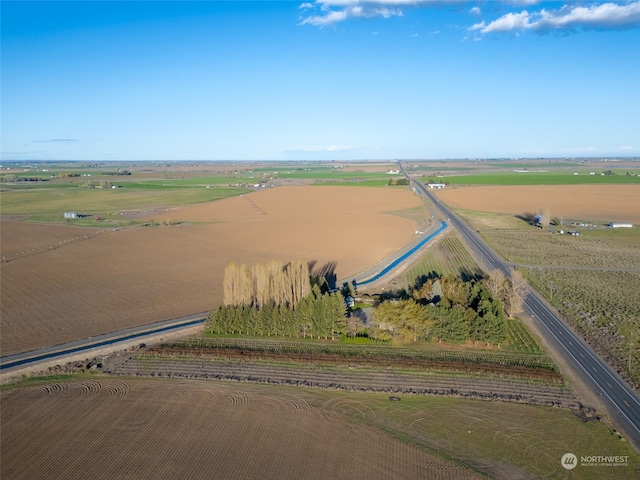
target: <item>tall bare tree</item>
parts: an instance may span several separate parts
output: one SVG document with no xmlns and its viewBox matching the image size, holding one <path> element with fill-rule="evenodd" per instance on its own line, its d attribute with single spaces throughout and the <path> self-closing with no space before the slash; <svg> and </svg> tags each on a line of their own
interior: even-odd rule
<svg viewBox="0 0 640 480">
<path fill-rule="evenodd" d="M 302 299 L 309 295 L 311 288 L 309 272 L 309 267 L 307 263 L 300 260 L 296 260 L 285 266 L 285 275 L 286 299 L 287 303 L 292 309 L 296 308 Z"/>
<path fill-rule="evenodd" d="M 523 303 L 527 290 L 527 282 L 523 275 L 519 271 L 515 270 L 512 273 L 506 295 L 506 306 L 507 314 L 510 319 L 514 318 L 515 314 L 521 312 Z"/>
<path fill-rule="evenodd" d="M 541 228 L 545 229 L 549 227 L 551 219 L 550 215 L 551 215 L 549 207 L 544 207 L 539 209 L 538 213 L 539 217 L 539 221 L 538 223 Z"/>
<path fill-rule="evenodd" d="M 266 263 L 265 267 L 269 282 L 269 300 L 279 306 L 283 304 L 282 284 L 283 278 L 283 264 L 281 260 L 272 259 Z"/>
<path fill-rule="evenodd" d="M 268 270 L 268 264 L 256 264 L 251 267 L 252 277 L 253 277 L 254 299 L 254 305 L 260 309 L 271 301 L 270 280 Z"/>
<path fill-rule="evenodd" d="M 253 283 L 249 269 L 246 264 L 237 265 L 233 261 L 225 269 L 223 285 L 223 303 L 227 306 L 234 305 L 238 306 L 247 305 L 251 305 L 253 298 Z"/>
<path fill-rule="evenodd" d="M 485 285 L 491 292 L 494 297 L 499 299 L 503 301 L 506 287 L 506 278 L 503 272 L 498 269 L 493 269 L 489 274 L 488 278 L 484 280 Z"/>
</svg>

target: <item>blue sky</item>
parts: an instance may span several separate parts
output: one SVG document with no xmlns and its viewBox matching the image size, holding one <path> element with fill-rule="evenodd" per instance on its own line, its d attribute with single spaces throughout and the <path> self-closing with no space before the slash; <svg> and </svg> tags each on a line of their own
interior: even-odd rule
<svg viewBox="0 0 640 480">
<path fill-rule="evenodd" d="M 529 0 L 483 2 L 404 0 L 322 0 L 314 2 L 161 2 L 143 1 L 1 2 L 1 160 L 216 160 L 457 158 L 587 156 L 640 156 L 640 1 L 584 2 L 540 2 Z"/>
</svg>

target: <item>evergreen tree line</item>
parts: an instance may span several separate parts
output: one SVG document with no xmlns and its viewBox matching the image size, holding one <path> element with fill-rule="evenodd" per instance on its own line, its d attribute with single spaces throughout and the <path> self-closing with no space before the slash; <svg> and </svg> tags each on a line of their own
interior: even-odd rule
<svg viewBox="0 0 640 480">
<path fill-rule="evenodd" d="M 323 292 L 318 285 L 314 285 L 310 293 L 297 302 L 294 309 L 291 303 L 285 302 L 278 304 L 272 299 L 267 299 L 264 303 L 258 304 L 257 302 L 237 305 L 222 305 L 217 310 L 210 312 L 207 321 L 207 327 L 211 333 L 228 334 L 247 334 L 247 335 L 304 337 L 332 339 L 344 333 L 346 327 L 344 298 L 340 292 L 333 293 Z"/>
<path fill-rule="evenodd" d="M 463 343 L 470 340 L 492 344 L 500 344 L 506 337 L 506 319 L 501 301 L 493 296 L 490 290 L 478 281 L 466 281 L 449 275 L 443 277 L 435 276 L 426 280 L 421 286 L 413 290 L 413 298 L 381 303 L 374 312 L 374 321 L 378 327 L 369 329 L 369 336 L 383 340 L 393 340 L 400 343 L 428 339 L 453 343 Z"/>
</svg>

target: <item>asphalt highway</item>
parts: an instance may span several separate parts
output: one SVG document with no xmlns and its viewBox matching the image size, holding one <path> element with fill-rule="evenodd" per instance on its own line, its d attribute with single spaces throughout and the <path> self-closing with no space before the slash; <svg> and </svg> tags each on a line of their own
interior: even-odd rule
<svg viewBox="0 0 640 480">
<path fill-rule="evenodd" d="M 539 327 L 540 333 L 551 348 L 564 359 L 574 375 L 578 376 L 595 395 L 599 396 L 609 415 L 618 428 L 639 451 L 640 449 L 640 399 L 635 391 L 588 345 L 561 319 L 558 313 L 547 304 L 537 292 L 529 288 L 523 303 L 525 312 L 532 317 Z M 420 182 L 410 178 L 413 186 L 428 198 L 442 213 L 449 224 L 459 232 L 465 241 L 488 270 L 499 269 L 510 278 L 512 270 L 511 265 L 503 260 L 465 223 L 443 204 Z M 409 179 L 401 164 L 400 166 L 402 173 Z"/>
</svg>

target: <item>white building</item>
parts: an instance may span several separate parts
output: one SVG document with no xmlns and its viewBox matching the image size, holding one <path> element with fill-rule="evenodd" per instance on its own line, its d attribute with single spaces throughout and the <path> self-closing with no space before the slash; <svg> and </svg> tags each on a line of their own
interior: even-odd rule
<svg viewBox="0 0 640 480">
<path fill-rule="evenodd" d="M 630 223 L 618 222 L 611 222 L 611 223 L 607 225 L 612 228 L 632 228 L 633 226 L 634 225 Z"/>
<path fill-rule="evenodd" d="M 443 183 L 429 183 L 427 186 L 431 189 L 435 188 L 436 189 L 444 189 L 446 185 Z"/>
</svg>

